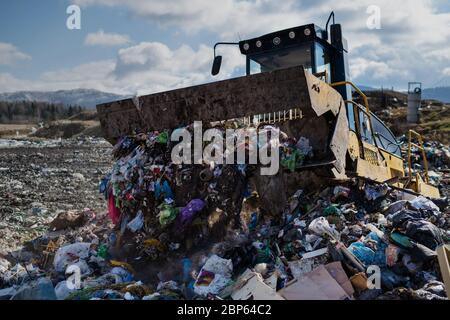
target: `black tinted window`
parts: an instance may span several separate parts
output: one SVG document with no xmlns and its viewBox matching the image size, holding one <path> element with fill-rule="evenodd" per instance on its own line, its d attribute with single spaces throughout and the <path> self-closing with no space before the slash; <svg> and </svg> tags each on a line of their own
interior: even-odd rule
<svg viewBox="0 0 450 320">
<path fill-rule="evenodd" d="M 401 152 L 400 148 L 396 139 L 390 130 L 376 117 L 372 116 L 372 123 L 375 137 L 377 145 L 385 150 L 389 152 L 397 155 L 401 158 Z"/>
</svg>

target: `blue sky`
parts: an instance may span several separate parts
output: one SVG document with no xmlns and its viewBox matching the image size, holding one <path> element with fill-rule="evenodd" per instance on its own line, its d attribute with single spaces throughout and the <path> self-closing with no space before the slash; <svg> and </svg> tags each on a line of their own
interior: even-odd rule
<svg viewBox="0 0 450 320">
<path fill-rule="evenodd" d="M 212 81 L 209 75 L 213 42 L 220 40 L 235 40 L 256 36 L 282 28 L 313 22 L 322 25 L 331 10 L 335 10 L 337 21 L 342 24 L 350 46 L 350 62 L 353 80 L 360 84 L 404 88 L 408 81 L 423 81 L 425 86 L 448 84 L 450 75 L 450 2 L 445 0 L 368 1 L 326 0 L 309 1 L 293 0 L 278 1 L 260 0 L 167 0 L 72 0 L 5 0 L 0 2 L 0 92 L 23 90 L 51 90 L 81 88 L 93 88 L 111 92 L 141 94 Z M 242 74 L 244 60 L 234 48 L 223 49 L 224 63 L 221 79 Z M 66 9 L 71 3 L 81 7 L 81 30 L 68 30 Z M 366 11 L 369 5 L 377 5 L 380 9 L 381 29 L 370 29 L 365 25 L 369 15 Z"/>
<path fill-rule="evenodd" d="M 122 7 L 115 8 L 99 6 L 90 7 L 81 11 L 82 30 L 68 30 L 66 26 L 67 15 L 65 10 L 71 2 L 64 0 L 40 0 L 38 6 L 32 0 L 7 0 L 0 2 L 0 41 L 12 44 L 32 57 L 32 61 L 25 62 L 12 66 L 0 66 L 0 71 L 7 71 L 23 77 L 36 78 L 43 72 L 70 66 L 74 66 L 96 60 L 111 59 L 115 58 L 117 54 L 117 47 L 99 46 L 87 46 L 83 45 L 85 39 L 88 34 L 102 29 L 106 32 L 131 35 L 134 43 L 139 43 L 145 41 L 160 41 L 171 47 L 177 47 L 187 41 L 191 45 L 195 46 L 209 38 L 214 42 L 214 35 L 192 34 L 187 37 L 178 31 L 171 28 L 159 27 L 156 22 L 138 17 Z"/>
</svg>

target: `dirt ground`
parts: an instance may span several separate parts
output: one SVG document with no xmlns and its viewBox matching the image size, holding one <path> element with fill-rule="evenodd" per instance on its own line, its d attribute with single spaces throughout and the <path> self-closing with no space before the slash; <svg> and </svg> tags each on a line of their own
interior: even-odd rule
<svg viewBox="0 0 450 320">
<path fill-rule="evenodd" d="M 17 136 L 17 132 L 20 135 L 24 135 L 29 133 L 31 132 L 34 125 L 32 124 L 0 124 L 0 137 L 12 137 Z"/>
</svg>

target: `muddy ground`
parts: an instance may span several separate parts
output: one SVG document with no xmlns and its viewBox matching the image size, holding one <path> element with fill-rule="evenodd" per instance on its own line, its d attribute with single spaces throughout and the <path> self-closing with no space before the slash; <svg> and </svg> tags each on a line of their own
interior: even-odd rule
<svg viewBox="0 0 450 320">
<path fill-rule="evenodd" d="M 47 231 L 47 225 L 58 213 L 69 210 L 81 210 L 89 208 L 97 212 L 102 212 L 106 210 L 106 202 L 98 192 L 98 184 L 100 180 L 109 170 L 111 165 L 110 144 L 99 138 L 82 138 L 71 140 L 28 140 L 24 141 L 0 140 L 0 251 L 6 252 L 16 249 L 25 242 L 43 234 Z"/>
</svg>

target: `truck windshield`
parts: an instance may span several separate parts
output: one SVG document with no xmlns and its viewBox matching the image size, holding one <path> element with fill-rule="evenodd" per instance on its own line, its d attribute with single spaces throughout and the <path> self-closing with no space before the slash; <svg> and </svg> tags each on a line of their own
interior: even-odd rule
<svg viewBox="0 0 450 320">
<path fill-rule="evenodd" d="M 272 71 L 274 70 L 302 65 L 308 71 L 312 72 L 312 59 L 311 44 L 307 43 L 299 46 L 266 52 L 248 57 L 250 60 L 250 74 Z"/>
<path fill-rule="evenodd" d="M 331 71 L 330 66 L 330 58 L 328 53 L 322 45 L 316 42 L 315 47 L 315 64 L 316 70 L 312 70 L 317 74 L 322 73 L 322 80 L 329 83 L 331 74 L 330 71 Z"/>
<path fill-rule="evenodd" d="M 385 124 L 376 116 L 372 115 L 372 124 L 373 126 L 375 139 L 378 147 L 380 147 L 387 151 L 400 157 L 401 157 L 401 150 L 397 141 L 395 137 L 389 128 L 387 128 Z"/>
</svg>

